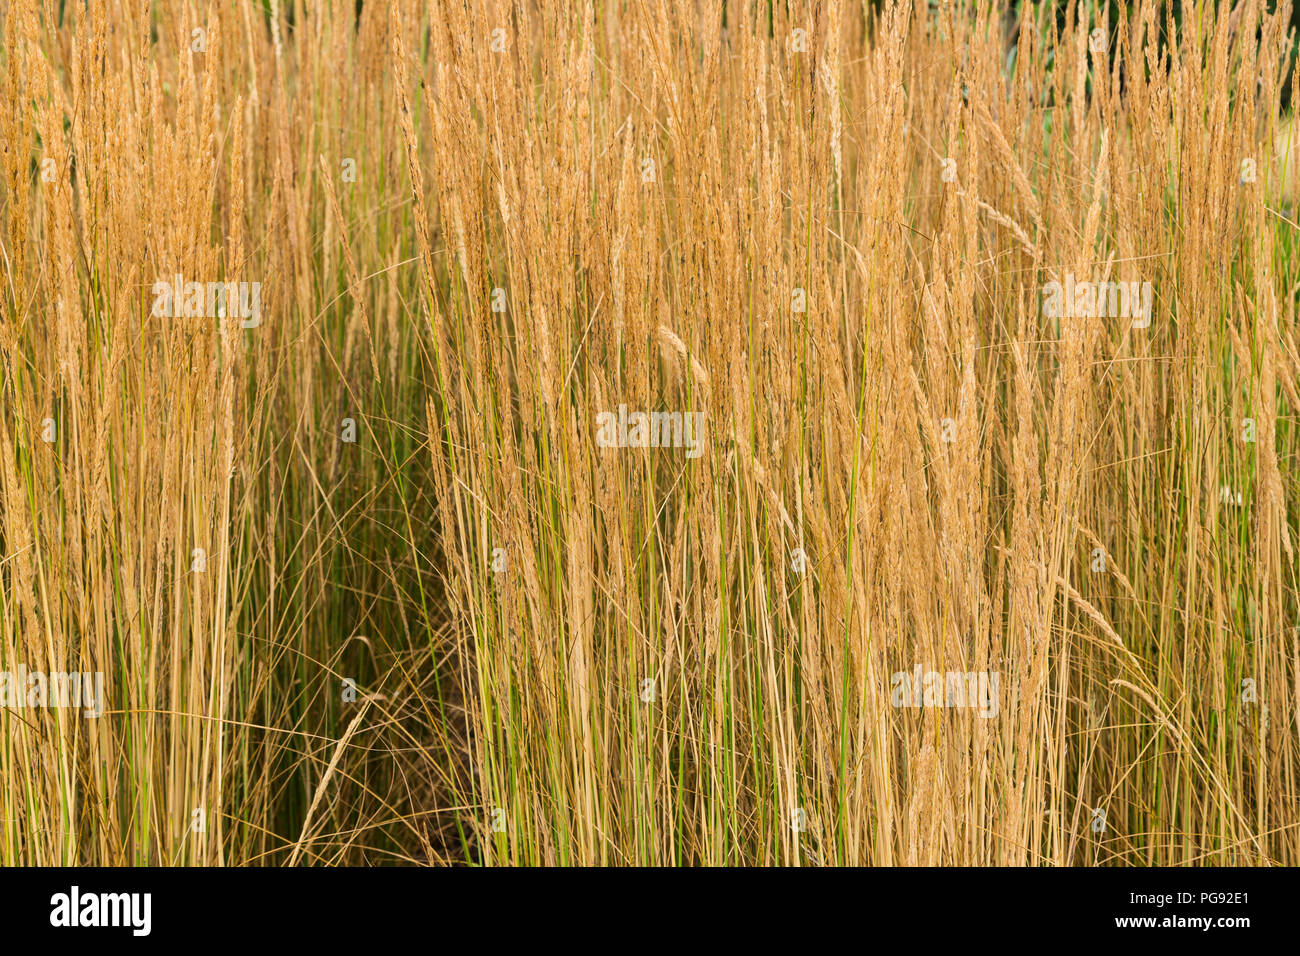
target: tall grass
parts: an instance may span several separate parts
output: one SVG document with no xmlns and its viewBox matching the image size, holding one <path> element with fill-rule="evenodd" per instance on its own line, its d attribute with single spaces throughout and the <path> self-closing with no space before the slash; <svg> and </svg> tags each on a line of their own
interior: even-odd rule
<svg viewBox="0 0 1300 956">
<path fill-rule="evenodd" d="M 1103 4 L 776 2 L 662 0 L 201 3 L 0 1 L 0 670 L 104 672 L 108 713 L 0 708 L 0 862 L 7 864 L 883 864 L 1300 864 L 1300 491 L 1298 259 L 1286 4 Z M 262 282 L 261 323 L 155 316 L 153 284 L 178 274 L 196 282 Z M 620 407 L 704 415 L 702 451 L 601 447 L 596 416 Z M 916 670 L 998 674 L 998 710 L 894 706 L 894 674 Z M 1152 284 L 1151 321 L 1044 310 L 1045 286 L 1068 278 Z"/>
</svg>

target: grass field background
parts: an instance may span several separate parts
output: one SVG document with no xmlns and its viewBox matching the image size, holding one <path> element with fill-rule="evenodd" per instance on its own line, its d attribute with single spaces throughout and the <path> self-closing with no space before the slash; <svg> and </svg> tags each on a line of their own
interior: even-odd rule
<svg viewBox="0 0 1300 956">
<path fill-rule="evenodd" d="M 1254 865 L 1300 864 L 1300 347 L 1288 4 L 1036 4 L 578 0 L 567 2 L 0 0 L 0 670 L 103 672 L 107 711 L 0 708 L 0 864 L 137 865 L 523 864 Z M 596 416 L 619 408 L 704 414 L 702 450 L 600 447 Z M 915 670 L 999 675 L 998 711 L 893 706 L 891 675 Z M 156 315 L 155 282 L 260 282 L 261 321 Z M 1151 284 L 1150 323 L 1104 314 L 1044 314 L 1044 287 L 1075 280 Z"/>
</svg>

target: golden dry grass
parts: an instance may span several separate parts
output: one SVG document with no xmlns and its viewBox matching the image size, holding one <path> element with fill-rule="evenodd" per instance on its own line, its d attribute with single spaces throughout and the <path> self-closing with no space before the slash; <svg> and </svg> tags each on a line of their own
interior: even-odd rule
<svg viewBox="0 0 1300 956">
<path fill-rule="evenodd" d="M 1095 3 L 1027 6 L 1015 31 L 1002 3 L 695 2 L 690 0 L 153 3 L 146 0 L 0 0 L 0 670 L 104 672 L 108 713 L 0 708 L 0 862 L 7 864 L 1300 864 L 1300 429 L 1296 156 L 1285 115 L 1289 5 L 1183 4 L 1180 20 L 1148 0 L 1116 19 Z M 261 323 L 155 315 L 155 281 L 261 282 Z M 600 447 L 596 416 L 619 408 L 703 414 L 702 450 Z M 998 710 L 893 706 L 893 675 L 915 670 L 999 675 Z M 1045 286 L 1067 280 L 1151 283 L 1151 320 L 1044 310 Z"/>
</svg>

